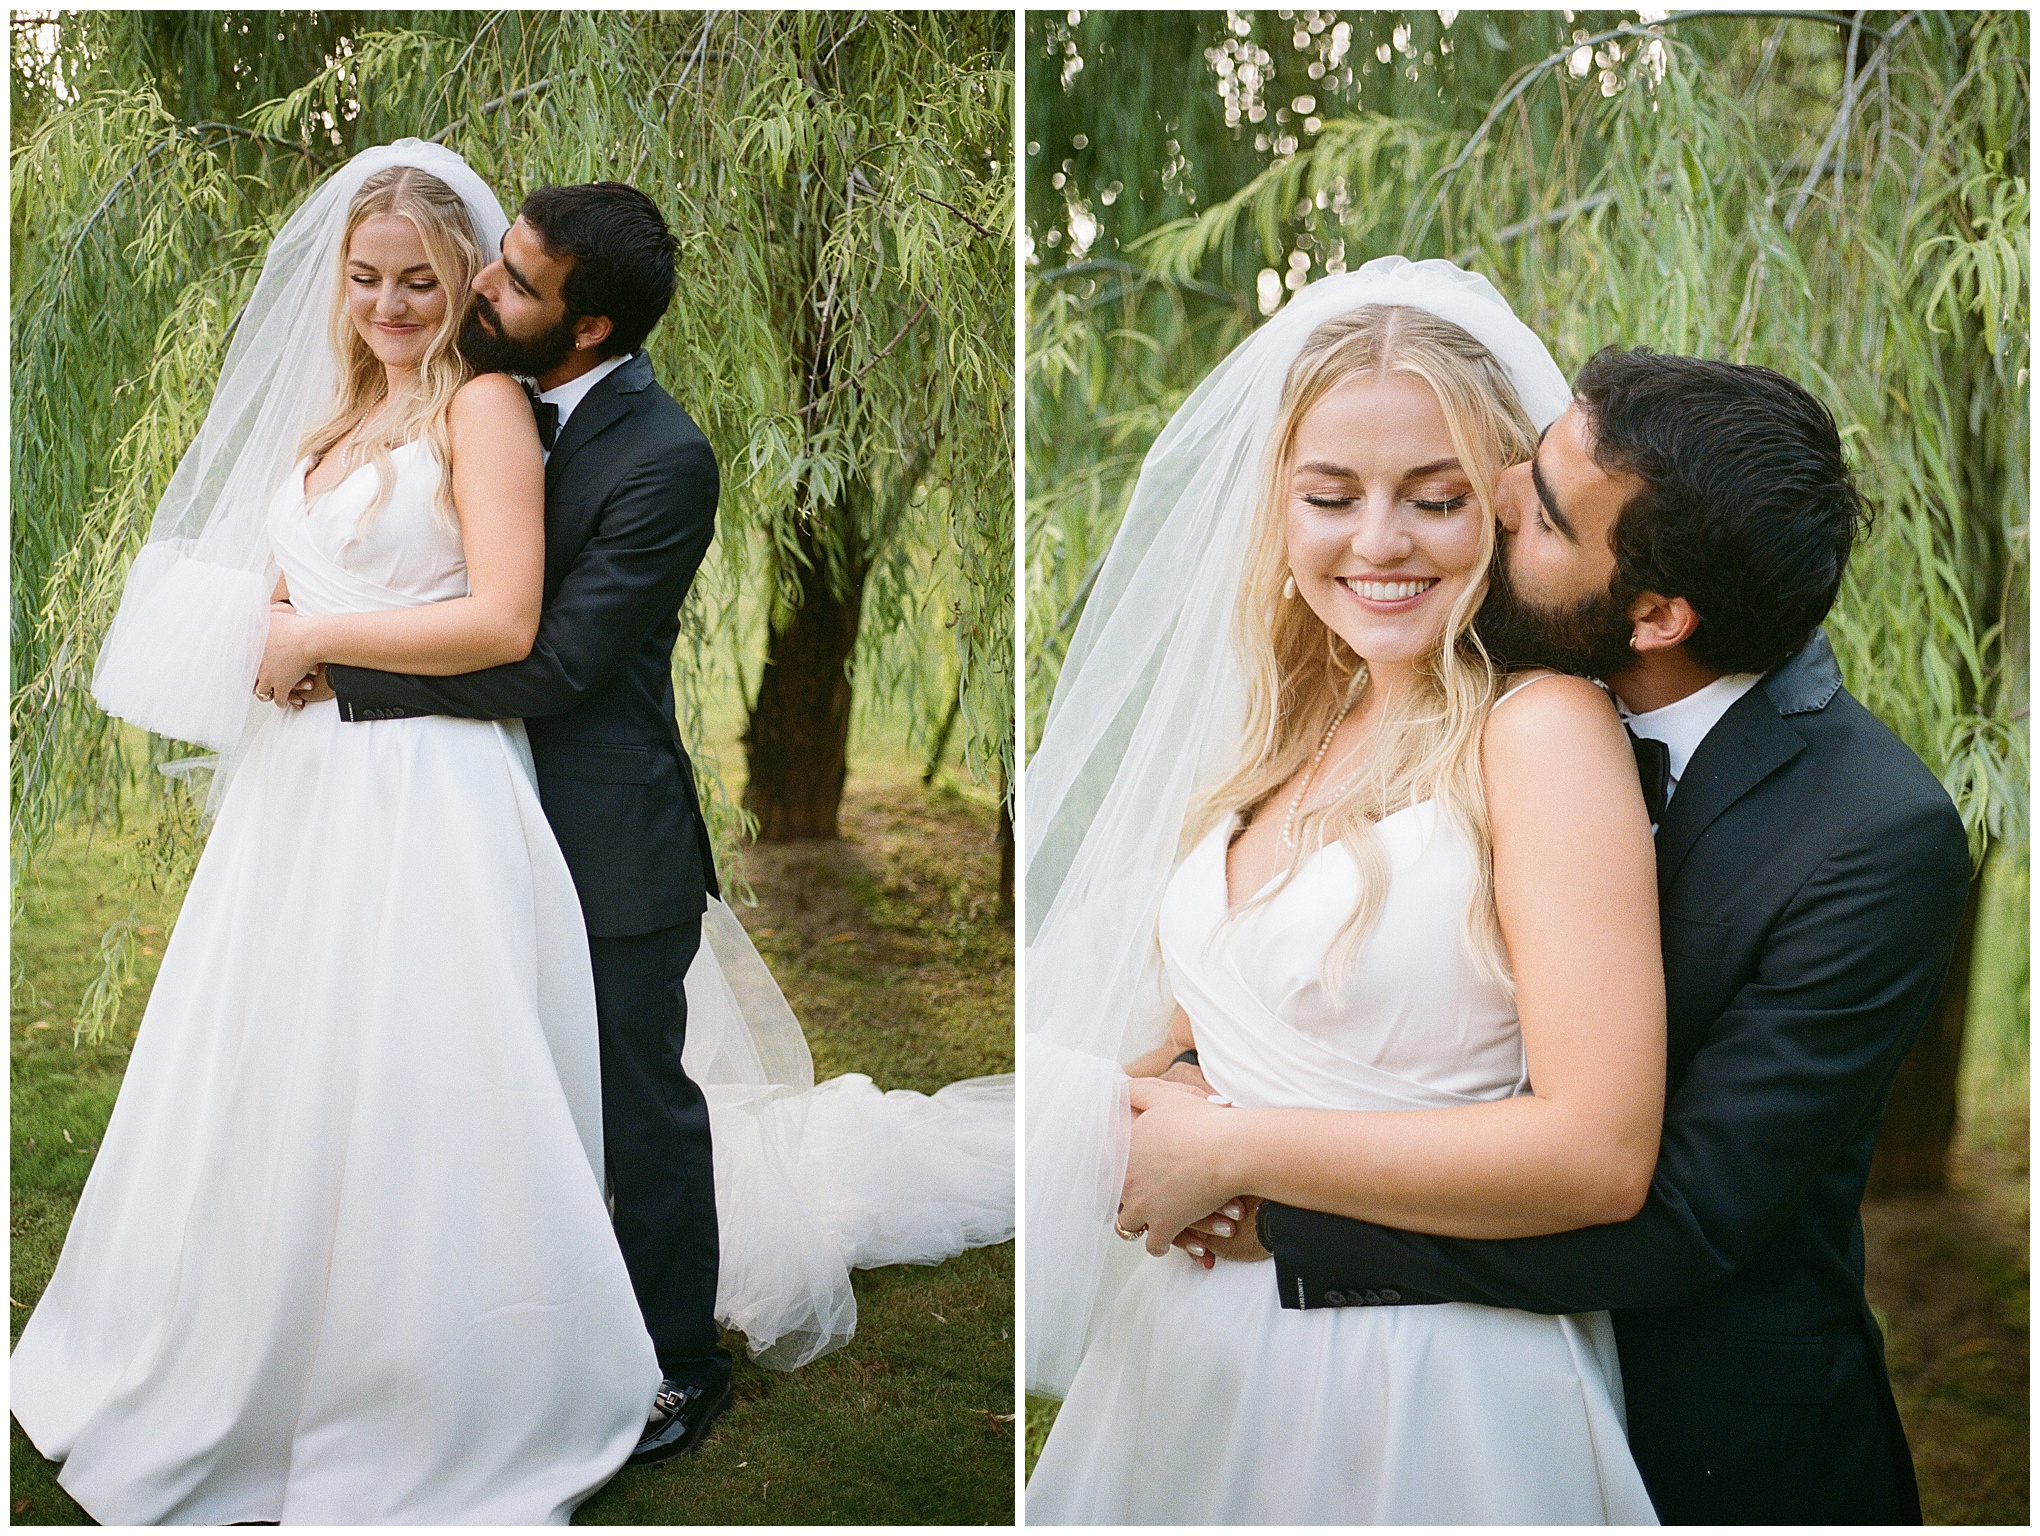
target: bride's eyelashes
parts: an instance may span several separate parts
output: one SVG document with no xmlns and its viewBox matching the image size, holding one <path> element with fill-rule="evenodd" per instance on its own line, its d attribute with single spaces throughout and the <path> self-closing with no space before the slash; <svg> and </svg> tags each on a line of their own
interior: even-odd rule
<svg viewBox="0 0 2040 1536">
<path fill-rule="evenodd" d="M 1440 500 L 1408 498 L 1408 504 L 1427 512 L 1442 514 L 1458 511 L 1472 501 L 1472 493 L 1468 491 Z M 1358 498 L 1324 493 L 1304 493 L 1301 498 L 1307 505 L 1326 510 L 1338 510 L 1352 506 Z"/>
<path fill-rule="evenodd" d="M 439 286 L 436 279 L 422 279 L 406 283 L 405 287 L 416 293 L 428 293 L 433 291 Z M 364 273 L 351 274 L 350 281 L 363 289 L 374 288 L 380 285 L 380 279 Z"/>
</svg>

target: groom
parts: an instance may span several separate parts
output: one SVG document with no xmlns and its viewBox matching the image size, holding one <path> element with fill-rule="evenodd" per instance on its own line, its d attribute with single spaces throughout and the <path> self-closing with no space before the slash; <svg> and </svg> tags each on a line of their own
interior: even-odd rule
<svg viewBox="0 0 2040 1536">
<path fill-rule="evenodd" d="M 655 203 L 632 187 L 608 182 L 536 190 L 504 237 L 501 257 L 475 277 L 476 302 L 460 346 L 474 368 L 531 377 L 546 462 L 546 560 L 541 627 L 526 660 L 461 676 L 431 679 L 335 665 L 327 677 L 349 722 L 432 714 L 526 721 L 542 802 L 575 881 L 585 916 L 597 998 L 604 1141 L 616 1231 L 664 1379 L 632 1466 L 692 1451 L 730 1401 L 730 1362 L 714 1318 L 718 1241 L 707 1103 L 682 1066 L 688 968 L 699 946 L 705 901 L 718 887 L 689 759 L 678 734 L 670 668 L 681 605 L 713 535 L 719 484 L 716 460 L 700 429 L 657 383 L 642 343 L 673 299 L 676 245 Z"/>
<path fill-rule="evenodd" d="M 1446 1240 L 1264 1203 L 1256 1222 L 1288 1309 L 1466 1301 L 1553 1314 L 1610 1309 L 1619 1343 L 1631 1448 L 1661 1519 L 1667 1523 L 1920 1523 L 1914 1472 L 1864 1289 L 1860 1205 L 1881 1113 L 1896 1070 L 1939 994 L 1963 908 L 1970 867 L 1963 827 L 1943 788 L 1907 748 L 1846 692 L 1820 622 L 1833 602 L 1862 513 L 1830 415 L 1804 390 L 1765 368 L 1607 350 L 1580 372 L 1573 403 L 1497 490 L 1505 537 L 1478 629 L 1498 656 L 1607 679 L 1635 736 L 1655 829 L 1669 1026 L 1668 1091 L 1659 1162 L 1644 1210 L 1629 1221 L 1518 1241 Z"/>
</svg>

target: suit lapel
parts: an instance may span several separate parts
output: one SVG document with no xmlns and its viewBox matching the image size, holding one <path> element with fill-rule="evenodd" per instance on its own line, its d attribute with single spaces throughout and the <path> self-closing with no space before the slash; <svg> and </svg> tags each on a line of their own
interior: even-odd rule
<svg viewBox="0 0 2040 1536">
<path fill-rule="evenodd" d="M 568 420 L 546 462 L 545 488 L 549 498 L 553 494 L 568 462 L 588 442 L 628 411 L 628 401 L 599 385 L 578 406 Z"/>
<path fill-rule="evenodd" d="M 1739 699 L 1700 743 L 1672 797 L 1656 837 L 1661 897 L 1703 831 L 1730 806 L 1804 748 L 1806 742 L 1788 722 L 1791 716 L 1821 712 L 1841 689 L 1840 669 L 1824 630 L 1816 629 L 1803 649 Z"/>
<path fill-rule="evenodd" d="M 1805 748 L 1804 740 L 1779 715 L 1777 705 L 1761 685 L 1739 699 L 1706 736 L 1687 765 L 1667 807 L 1656 838 L 1660 893 L 1664 894 L 1699 837 L 1726 809 Z"/>
<path fill-rule="evenodd" d="M 636 397 L 653 378 L 649 358 L 642 350 L 597 383 L 568 418 L 546 462 L 545 489 L 551 499 L 570 459 L 585 445 L 632 409 Z"/>
</svg>

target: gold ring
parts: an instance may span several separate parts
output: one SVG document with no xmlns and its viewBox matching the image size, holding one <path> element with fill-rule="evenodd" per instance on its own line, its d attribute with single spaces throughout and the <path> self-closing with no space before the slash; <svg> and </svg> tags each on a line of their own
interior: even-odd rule
<svg viewBox="0 0 2040 1536">
<path fill-rule="evenodd" d="M 1115 1217 L 1113 1228 L 1118 1237 L 1124 1240 L 1131 1241 L 1137 1240 L 1148 1230 L 1145 1225 L 1135 1231 L 1129 1231 L 1119 1224 Z"/>
<path fill-rule="evenodd" d="M 261 701 L 268 702 L 273 701 L 273 690 L 258 693 L 258 697 Z"/>
</svg>

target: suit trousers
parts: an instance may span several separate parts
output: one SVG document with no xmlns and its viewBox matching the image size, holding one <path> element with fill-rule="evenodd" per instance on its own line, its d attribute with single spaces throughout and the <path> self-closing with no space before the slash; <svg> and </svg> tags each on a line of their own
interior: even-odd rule
<svg viewBox="0 0 2040 1536">
<path fill-rule="evenodd" d="M 721 1346 L 714 1310 L 720 1260 L 709 1115 L 705 1097 L 682 1067 L 687 1015 L 684 978 L 702 940 L 699 917 L 643 935 L 589 939 L 598 1011 L 605 1157 L 616 1232 L 646 1325 L 666 1378 L 718 1392 L 731 1373 L 731 1356 Z"/>
</svg>

